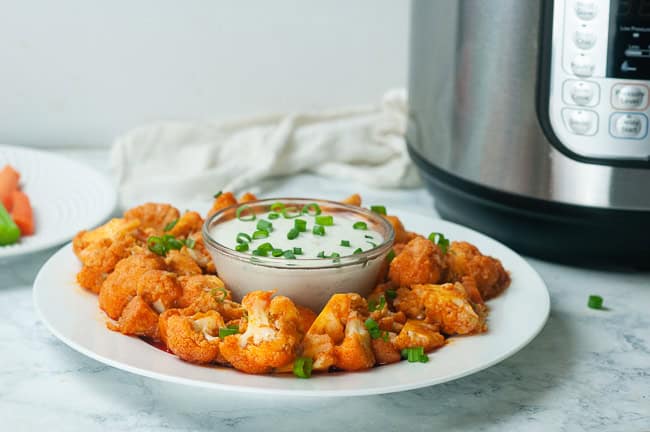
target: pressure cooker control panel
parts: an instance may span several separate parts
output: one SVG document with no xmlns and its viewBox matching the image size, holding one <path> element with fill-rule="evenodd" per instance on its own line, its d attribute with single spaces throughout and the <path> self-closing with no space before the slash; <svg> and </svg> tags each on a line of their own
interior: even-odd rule
<svg viewBox="0 0 650 432">
<path fill-rule="evenodd" d="M 650 0 L 553 0 L 553 24 L 550 74 L 549 117 L 554 132 L 561 144 L 580 156 L 597 159 L 650 160 L 649 120 L 650 116 Z"/>
</svg>

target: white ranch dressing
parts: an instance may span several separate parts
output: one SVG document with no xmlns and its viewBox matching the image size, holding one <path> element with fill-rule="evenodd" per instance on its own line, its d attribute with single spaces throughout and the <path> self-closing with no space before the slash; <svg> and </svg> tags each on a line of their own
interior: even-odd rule
<svg viewBox="0 0 650 432">
<path fill-rule="evenodd" d="M 252 221 L 241 220 L 236 218 L 213 226 L 210 231 L 211 237 L 219 243 L 234 250 L 238 244 L 236 236 L 240 233 L 244 233 L 252 237 L 257 228 L 258 222 L 262 219 L 271 223 L 273 228 L 267 238 L 251 240 L 248 250 L 243 253 L 250 254 L 261 245 L 268 242 L 276 249 L 287 250 L 292 250 L 297 247 L 302 249 L 302 254 L 295 255 L 295 259 L 311 259 L 318 258 L 318 254 L 323 251 L 327 258 L 336 252 L 342 257 L 352 255 L 357 248 L 365 252 L 383 243 L 383 237 L 379 232 L 372 230 L 368 221 L 348 213 L 340 212 L 330 213 L 323 211 L 320 216 L 333 216 L 333 226 L 324 226 L 325 236 L 315 235 L 312 230 L 316 224 L 316 216 L 303 214 L 297 218 L 286 218 L 281 215 L 276 219 L 269 219 L 270 212 L 256 215 L 256 219 Z M 295 225 L 295 219 L 301 219 L 307 222 L 306 232 L 300 232 L 296 239 L 288 239 L 287 234 Z M 363 222 L 367 223 L 367 229 L 354 229 L 355 222 Z M 340 242 L 344 240 L 349 241 L 350 246 L 342 246 Z"/>
</svg>

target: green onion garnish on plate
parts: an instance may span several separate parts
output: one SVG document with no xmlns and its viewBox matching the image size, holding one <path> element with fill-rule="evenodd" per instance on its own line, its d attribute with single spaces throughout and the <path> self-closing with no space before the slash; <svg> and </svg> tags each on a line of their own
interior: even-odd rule
<svg viewBox="0 0 650 432">
<path fill-rule="evenodd" d="M 597 295 L 590 295 L 588 299 L 588 307 L 592 309 L 602 309 L 603 307 L 603 299 L 601 296 Z"/>
<path fill-rule="evenodd" d="M 346 247 L 350 247 L 350 241 L 348 240 L 341 240 L 340 245 L 341 246 Z"/>
<path fill-rule="evenodd" d="M 275 220 L 279 218 L 280 216 L 280 214 L 278 213 L 270 213 L 269 212 L 268 217 L 270 220 Z"/>
<path fill-rule="evenodd" d="M 257 227 L 258 230 L 263 230 L 268 232 L 272 232 L 273 231 L 273 227 L 272 223 L 264 219 L 260 219 L 257 223 L 256 227 Z"/>
<path fill-rule="evenodd" d="M 273 203 L 270 207 L 270 211 L 275 212 L 281 212 L 285 209 L 286 205 L 280 202 L 275 202 L 277 203 Z"/>
<path fill-rule="evenodd" d="M 302 213 L 314 216 L 320 215 L 322 211 L 320 207 L 317 203 L 312 203 L 305 205 L 302 210 Z"/>
<path fill-rule="evenodd" d="M 293 254 L 296 255 L 302 255 L 303 253 L 302 248 L 298 247 L 294 247 L 293 250 Z"/>
<path fill-rule="evenodd" d="M 249 244 L 247 243 L 240 243 L 235 246 L 235 250 L 239 252 L 245 252 L 249 250 Z"/>
<path fill-rule="evenodd" d="M 236 238 L 236 242 L 240 244 L 244 243 L 248 243 L 252 241 L 251 236 L 248 235 L 248 234 L 241 232 L 237 234 Z"/>
<path fill-rule="evenodd" d="M 433 232 L 429 234 L 428 239 L 435 244 L 437 244 L 444 255 L 447 252 L 450 242 L 444 235 L 444 234 L 437 232 Z"/>
<path fill-rule="evenodd" d="M 299 235 L 299 230 L 295 228 L 293 228 L 289 230 L 287 234 L 287 239 L 292 240 L 296 239 Z"/>
<path fill-rule="evenodd" d="M 418 362 L 424 363 L 428 362 L 429 358 L 424 352 L 424 347 L 409 347 L 411 348 L 406 348 L 401 351 L 401 356 L 406 359 L 409 363 L 413 363 Z"/>
<path fill-rule="evenodd" d="M 289 250 L 284 251 L 283 254 L 284 258 L 289 259 L 296 259 L 295 254 L 294 252 L 295 250 L 295 247 L 294 250 L 294 251 Z"/>
<path fill-rule="evenodd" d="M 370 207 L 370 209 L 371 211 L 378 214 L 385 215 L 387 214 L 386 209 L 386 207 L 382 205 L 374 205 Z"/>
<path fill-rule="evenodd" d="M 293 371 L 294 375 L 300 378 L 310 378 L 312 373 L 313 361 L 310 357 L 299 357 L 295 359 L 293 366 Z"/>
<path fill-rule="evenodd" d="M 312 232 L 315 235 L 324 236 L 325 234 L 325 230 L 324 226 L 320 225 L 314 225 Z"/>
<path fill-rule="evenodd" d="M 167 232 L 172 230 L 176 225 L 178 221 L 178 219 L 175 219 L 167 224 L 164 228 L 164 232 Z"/>
<path fill-rule="evenodd" d="M 294 228 L 300 232 L 306 232 L 307 228 L 307 221 L 303 219 L 295 219 L 294 224 Z"/>
<path fill-rule="evenodd" d="M 297 217 L 301 215 L 301 211 L 297 208 L 293 206 L 285 208 L 282 210 L 282 214 L 285 219 L 292 219 Z"/>
<path fill-rule="evenodd" d="M 219 328 L 219 339 L 223 339 L 228 336 L 238 334 L 239 332 L 238 326 L 233 325 L 223 328 Z"/>
<path fill-rule="evenodd" d="M 360 254 L 364 251 L 360 248 L 358 248 L 354 250 L 353 254 Z"/>
<path fill-rule="evenodd" d="M 254 232 L 252 236 L 253 239 L 261 239 L 266 238 L 269 236 L 269 232 L 264 230 L 258 230 Z"/>
<path fill-rule="evenodd" d="M 333 216 L 329 215 L 317 215 L 315 219 L 316 224 L 317 224 L 324 226 L 332 226 L 334 221 Z"/>
</svg>

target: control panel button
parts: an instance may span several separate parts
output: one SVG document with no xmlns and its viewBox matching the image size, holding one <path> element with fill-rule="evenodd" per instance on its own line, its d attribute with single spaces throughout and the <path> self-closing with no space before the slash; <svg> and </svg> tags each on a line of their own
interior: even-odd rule
<svg viewBox="0 0 650 432">
<path fill-rule="evenodd" d="M 618 84 L 612 87 L 612 105 L 618 109 L 642 109 L 646 107 L 648 102 L 648 88 L 642 85 Z"/>
<path fill-rule="evenodd" d="M 575 12 L 578 17 L 583 20 L 591 20 L 597 15 L 598 9 L 597 4 L 595 0 L 575 0 Z"/>
<path fill-rule="evenodd" d="M 577 47 L 581 49 L 587 50 L 592 48 L 595 44 L 597 38 L 595 33 L 586 25 L 582 25 L 574 34 L 574 42 Z"/>
<path fill-rule="evenodd" d="M 589 55 L 583 54 L 579 54 L 572 60 L 571 65 L 572 70 L 575 75 L 579 77 L 589 77 L 593 74 L 595 66 L 593 59 Z"/>
<path fill-rule="evenodd" d="M 643 138 L 647 133 L 647 118 L 644 114 L 628 113 L 615 113 L 610 120 L 610 133 L 615 137 L 636 139 Z"/>
<path fill-rule="evenodd" d="M 582 135 L 593 135 L 596 133 L 598 125 L 598 116 L 594 111 L 574 109 L 566 109 L 562 111 L 565 123 L 570 131 L 575 134 Z"/>
<path fill-rule="evenodd" d="M 595 83 L 590 81 L 576 80 L 566 80 L 563 85 L 563 98 L 564 102 L 571 105 L 590 106 L 594 106 L 598 104 L 600 91 L 599 86 Z"/>
</svg>

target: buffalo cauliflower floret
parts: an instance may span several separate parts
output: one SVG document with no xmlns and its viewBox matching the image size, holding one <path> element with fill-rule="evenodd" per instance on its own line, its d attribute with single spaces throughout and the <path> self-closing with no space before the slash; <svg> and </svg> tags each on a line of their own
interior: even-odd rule
<svg viewBox="0 0 650 432">
<path fill-rule="evenodd" d="M 174 225 L 167 233 L 175 237 L 180 238 L 187 238 L 191 234 L 198 232 L 201 232 L 204 221 L 199 213 L 194 211 L 187 211 L 180 217 Z"/>
<path fill-rule="evenodd" d="M 344 204 L 360 207 L 362 203 L 362 199 L 360 195 L 358 194 L 353 194 L 341 201 Z"/>
<path fill-rule="evenodd" d="M 187 255 L 193 259 L 205 273 L 212 274 L 216 274 L 216 269 L 211 256 L 206 247 L 200 232 L 191 234 L 188 238 L 194 241 L 194 247 L 190 248 L 184 247 L 181 251 L 182 253 Z"/>
<path fill-rule="evenodd" d="M 245 203 L 253 201 L 255 201 L 258 199 L 254 194 L 250 192 L 246 192 L 240 197 L 239 202 L 240 203 Z"/>
<path fill-rule="evenodd" d="M 313 358 L 313 370 L 324 371 L 332 367 L 336 367 L 346 370 L 356 370 L 368 368 L 375 364 L 371 346 L 370 336 L 364 324 L 368 311 L 366 301 L 359 294 L 336 294 L 332 296 L 314 322 L 305 336 L 303 343 L 303 356 Z"/>
<path fill-rule="evenodd" d="M 166 254 L 165 260 L 168 270 L 175 273 L 180 276 L 198 275 L 202 274 L 201 268 L 191 256 L 178 250 L 171 250 Z"/>
<path fill-rule="evenodd" d="M 162 232 L 167 225 L 175 220 L 179 219 L 179 211 L 169 204 L 157 203 L 147 203 L 128 210 L 124 213 L 124 218 L 127 220 L 139 220 L 142 229 L 151 228 L 158 233 Z"/>
<path fill-rule="evenodd" d="M 219 357 L 219 328 L 226 327 L 223 319 L 219 313 L 214 310 L 189 316 L 173 313 L 161 317 L 161 321 L 165 321 L 165 339 L 169 350 L 185 361 L 202 364 L 214 362 Z"/>
<path fill-rule="evenodd" d="M 432 324 L 439 325 L 443 333 L 450 335 L 459 334 L 459 335 L 484 332 L 487 328 L 485 321 L 485 311 L 484 306 L 473 304 L 470 300 L 463 286 L 459 283 L 449 283 L 441 285 L 428 284 L 418 285 L 413 285 L 409 288 L 403 287 L 397 290 L 397 297 L 393 303 L 397 309 L 403 312 L 409 319 L 423 320 Z"/>
<path fill-rule="evenodd" d="M 146 271 L 139 276 L 136 281 L 136 285 L 137 295 L 140 297 L 155 310 L 159 313 L 161 313 L 170 308 L 174 307 L 176 300 L 180 297 L 182 290 L 174 273 L 163 270 L 154 269 Z"/>
<path fill-rule="evenodd" d="M 113 272 L 106 278 L 101 287 L 99 295 L 99 306 L 112 319 L 117 320 L 128 303 L 137 293 L 137 282 L 140 276 L 149 270 L 164 270 L 164 261 L 159 257 L 149 254 L 134 254 L 118 262 Z"/>
<path fill-rule="evenodd" d="M 390 264 L 389 277 L 392 282 L 399 286 L 405 286 L 416 284 L 436 283 L 440 281 L 444 268 L 443 254 L 436 244 L 427 239 L 418 236 L 408 242 L 400 254 L 395 257 Z"/>
<path fill-rule="evenodd" d="M 389 215 L 385 215 L 384 218 L 388 220 L 391 224 L 394 230 L 395 234 L 395 244 L 403 244 L 407 243 L 417 236 L 415 233 L 410 232 L 405 229 L 401 221 L 397 216 Z"/>
<path fill-rule="evenodd" d="M 221 279 L 213 275 L 192 275 L 188 276 L 181 276 L 179 279 L 182 289 L 182 293 L 177 302 L 178 308 L 186 308 L 199 299 L 202 295 L 206 294 L 218 297 L 217 301 L 222 301 L 227 299 L 231 299 L 231 295 L 229 291 L 225 289 L 225 285 Z"/>
<path fill-rule="evenodd" d="M 124 334 L 130 335 L 145 336 L 154 339 L 158 339 L 158 322 L 159 318 L 157 313 L 139 296 L 134 296 L 128 303 L 121 314 L 116 326 L 109 321 L 106 326 L 112 330 L 119 331 Z"/>
<path fill-rule="evenodd" d="M 215 200 L 211 208 L 208 212 L 207 217 L 209 217 L 214 214 L 223 209 L 237 204 L 237 200 L 235 196 L 230 192 L 222 192 Z"/>
<path fill-rule="evenodd" d="M 401 351 L 402 349 L 414 347 L 423 347 L 425 352 L 441 347 L 445 340 L 443 335 L 439 333 L 439 329 L 436 325 L 416 320 L 407 320 L 399 334 L 392 342 L 397 351 Z"/>
<path fill-rule="evenodd" d="M 510 277 L 507 271 L 503 267 L 499 260 L 489 256 L 482 255 L 478 248 L 471 244 L 466 242 L 459 242 L 453 241 L 445 257 L 448 268 L 448 279 L 452 282 L 462 282 L 464 277 L 472 277 L 476 283 L 476 287 L 480 293 L 483 300 L 488 300 L 497 296 L 510 285 Z"/>
<path fill-rule="evenodd" d="M 276 368 L 280 368 L 290 363 L 294 360 L 301 337 L 299 311 L 288 297 L 278 296 L 271 299 L 274 291 L 253 291 L 243 298 L 242 303 L 248 314 L 247 324 L 245 333 L 227 336 L 220 345 L 222 355 L 233 367 L 244 372 L 257 374 L 269 372 Z"/>
</svg>

